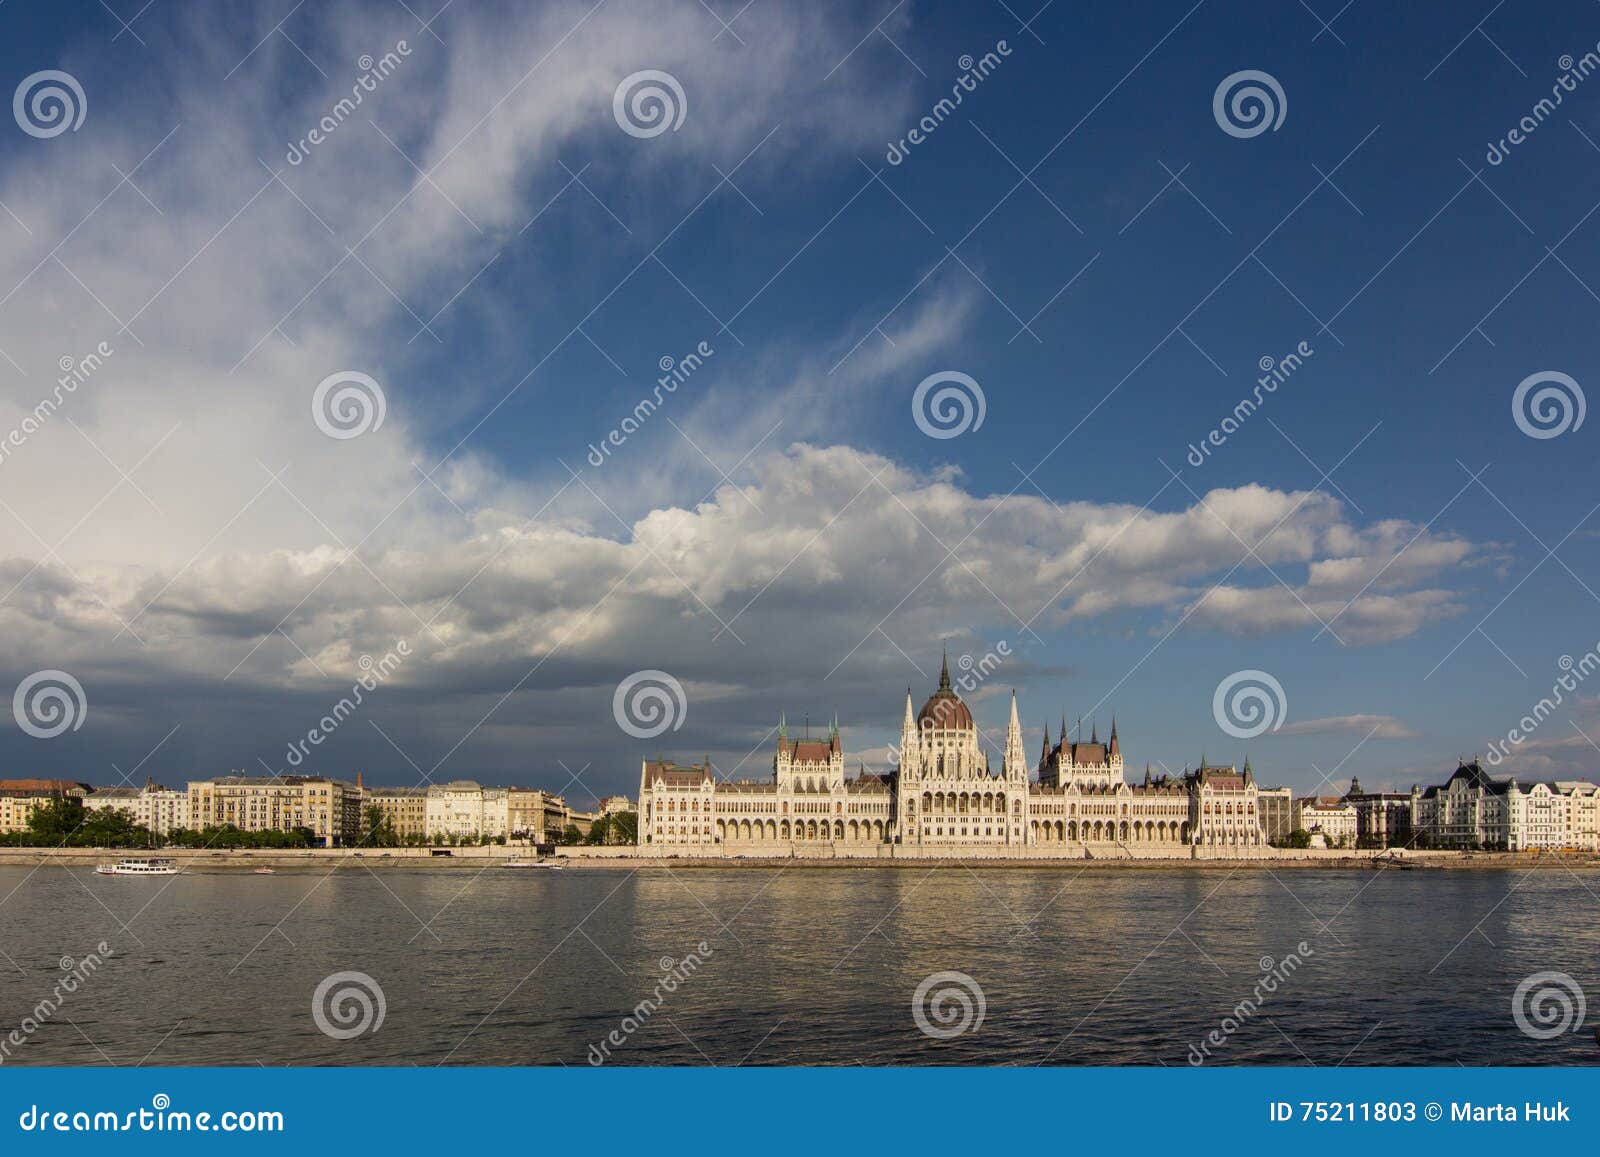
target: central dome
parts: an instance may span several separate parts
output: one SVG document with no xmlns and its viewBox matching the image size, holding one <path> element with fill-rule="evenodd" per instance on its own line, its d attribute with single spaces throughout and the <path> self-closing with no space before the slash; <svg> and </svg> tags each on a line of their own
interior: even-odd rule
<svg viewBox="0 0 1600 1157">
<path fill-rule="evenodd" d="M 955 729 L 975 731 L 974 719 L 968 707 L 952 689 L 948 669 L 947 654 L 943 663 L 938 690 L 924 703 L 917 720 L 919 728 Z"/>
</svg>

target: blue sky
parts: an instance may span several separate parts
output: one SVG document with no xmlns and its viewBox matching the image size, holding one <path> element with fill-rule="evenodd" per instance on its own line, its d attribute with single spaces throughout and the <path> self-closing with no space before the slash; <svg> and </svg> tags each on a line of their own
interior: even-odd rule
<svg viewBox="0 0 1600 1157">
<path fill-rule="evenodd" d="M 660 752 L 761 776 L 776 716 L 840 717 L 851 754 L 882 770 L 909 684 L 921 702 L 940 659 L 1011 651 L 975 696 L 980 724 L 997 735 L 1014 685 L 1033 752 L 1061 714 L 1118 722 L 1131 765 L 1251 759 L 1261 779 L 1295 785 L 1428 782 L 1504 735 L 1599 638 L 1591 425 L 1533 439 L 1512 418 L 1517 383 L 1550 370 L 1590 384 L 1600 303 L 1600 79 L 1583 81 L 1496 165 L 1485 156 L 1600 38 L 1595 5 L 1179 3 L 1118 6 L 680 4 L 398 5 L 116 5 L 13 2 L 0 9 L 6 83 L 52 68 L 75 77 L 88 105 L 81 127 L 49 137 L 0 132 L 0 431 L 15 430 L 51 388 L 55 364 L 107 342 L 116 352 L 0 462 L 0 585 L 7 688 L 39 670 L 66 670 L 85 688 L 83 725 L 48 740 L 0 729 L 7 773 L 176 780 L 235 769 L 274 770 L 374 659 L 404 640 L 412 654 L 313 750 L 315 771 L 403 784 L 457 777 L 564 787 L 573 798 L 636 787 L 638 758 Z M 1594 777 L 1595 691 L 1582 687 L 1505 765 L 1523 776 Z M 343 370 L 369 374 L 384 394 L 384 425 L 350 439 L 327 438 L 309 411 L 317 383 Z M 613 720 L 614 689 L 636 670 L 666 671 L 685 689 L 678 729 L 640 741 Z M 1279 729 L 1245 740 L 1218 726 L 1212 693 L 1237 670 L 1268 671 L 1285 690 Z M 937 440 L 912 421 L 917 383 L 944 370 L 970 375 L 986 402 L 982 427 Z M 678 130 L 635 137 L 613 115 L 617 85 L 646 68 L 675 77 L 686 107 Z M 1271 74 L 1287 104 L 1278 128 L 1242 138 L 1220 128 L 1212 94 L 1242 69 Z M 1314 353 L 1197 468 L 1185 459 L 1275 360 L 1305 343 Z M 599 468 L 585 456 L 653 390 L 659 359 L 714 351 Z M 406 41 L 397 66 L 297 164 L 285 155 L 380 56 Z M 886 153 L 999 41 L 999 63 L 898 165 Z"/>
</svg>

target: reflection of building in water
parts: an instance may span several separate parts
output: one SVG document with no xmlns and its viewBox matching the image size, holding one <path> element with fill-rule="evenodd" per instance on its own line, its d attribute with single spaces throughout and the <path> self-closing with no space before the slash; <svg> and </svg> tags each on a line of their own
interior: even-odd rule
<svg viewBox="0 0 1600 1157">
<path fill-rule="evenodd" d="M 917 712 L 908 691 L 896 769 L 888 774 L 846 774 L 838 724 L 831 724 L 826 739 L 792 738 L 781 720 L 769 780 L 719 781 L 708 762 L 683 767 L 666 760 L 644 761 L 640 784 L 640 845 L 661 855 L 994 856 L 1122 858 L 1193 855 L 1198 848 L 1257 855 L 1265 846 L 1257 787 L 1247 761 L 1243 771 L 1205 764 L 1191 772 L 1127 783 L 1117 725 L 1103 744 L 1095 728 L 1087 742 L 1069 740 L 1064 719 L 1059 741 L 1052 747 L 1047 728 L 1043 753 L 1033 769 L 1025 759 L 1014 693 L 1000 767 L 995 770 L 982 750 L 972 712 L 953 689 L 946 662 L 937 689 Z"/>
</svg>

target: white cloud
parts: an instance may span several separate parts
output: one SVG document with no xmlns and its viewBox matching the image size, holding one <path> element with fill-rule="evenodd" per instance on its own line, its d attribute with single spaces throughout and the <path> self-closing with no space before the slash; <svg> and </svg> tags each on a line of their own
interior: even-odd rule
<svg viewBox="0 0 1600 1157">
<path fill-rule="evenodd" d="M 479 382 L 468 368 L 446 383 L 420 354 L 439 350 L 415 319 L 431 319 L 444 338 L 465 308 L 501 346 L 470 351 L 475 364 L 502 351 L 514 365 L 530 361 L 514 318 L 495 326 L 493 292 L 451 300 L 497 252 L 526 258 L 522 226 L 556 194 L 582 201 L 609 243 L 618 229 L 570 178 L 578 150 L 622 184 L 635 172 L 657 170 L 652 195 L 627 207 L 639 237 L 665 235 L 738 161 L 763 140 L 741 179 L 820 153 L 848 157 L 899 124 L 908 84 L 852 71 L 821 89 L 816 82 L 861 36 L 851 17 L 763 5 L 739 21 L 752 52 L 707 50 L 719 27 L 699 4 L 551 3 L 499 13 L 452 11 L 446 49 L 392 4 L 308 14 L 329 79 L 321 82 L 289 43 L 272 35 L 222 84 L 252 38 L 199 19 L 187 31 L 202 68 L 174 73 L 171 103 L 144 105 L 137 94 L 97 93 L 103 108 L 67 148 L 30 150 L 27 165 L 8 168 L 0 197 L 30 232 L 0 217 L 0 328 L 6 353 L 25 373 L 0 362 L 0 435 L 19 425 L 51 387 L 58 361 L 108 341 L 115 352 L 37 433 L 0 463 L 10 515 L 0 510 L 0 557 L 37 558 L 42 540 L 75 570 L 101 560 L 172 569 L 199 553 L 310 548 L 329 541 L 412 532 L 445 535 L 454 513 L 412 464 L 432 467 L 455 439 L 434 446 L 430 429 L 484 416 L 509 387 Z M 634 141 L 613 123 L 611 93 L 622 76 L 648 66 L 680 75 L 692 103 L 682 130 L 663 140 Z M 329 373 L 354 367 L 383 383 L 390 409 L 382 430 L 350 442 L 322 438 L 309 423 L 311 389 Z M 359 54 L 381 52 L 407 37 L 413 54 L 298 168 L 283 161 L 286 142 L 301 137 L 355 81 Z M 467 441 L 441 469 L 437 485 L 464 507 L 520 502 L 528 492 Z M 315 514 L 263 483 L 286 466 L 285 480 Z"/>
<path fill-rule="evenodd" d="M 1297 721 L 1280 727 L 1275 733 L 1281 735 L 1306 735 L 1351 734 L 1364 738 L 1379 739 L 1403 739 L 1416 738 L 1418 733 L 1393 716 L 1367 714 L 1354 714 Z"/>
<path fill-rule="evenodd" d="M 1169 615 L 1222 600 L 1242 600 L 1233 613 L 1195 615 L 1208 626 L 1251 631 L 1264 625 L 1259 606 L 1278 589 L 1204 591 L 1206 582 L 1231 569 L 1259 576 L 1262 570 L 1237 541 L 1212 535 L 1201 508 L 1157 514 L 1122 505 L 1052 504 L 1038 497 L 977 495 L 950 481 L 850 447 L 799 444 L 758 457 L 741 486 L 724 486 L 694 509 L 660 505 L 626 527 L 551 517 L 515 522 L 496 516 L 443 542 L 428 530 L 352 555 L 337 545 L 209 554 L 187 568 L 110 567 L 76 574 L 48 563 L 26 579 L 1 615 L 40 652 L 91 664 L 139 647 L 128 637 L 106 650 L 119 621 L 128 621 L 148 646 L 141 660 L 193 675 L 272 683 L 350 675 L 352 658 L 408 638 L 420 656 L 399 675 L 400 682 L 442 688 L 491 680 L 505 670 L 539 663 L 563 679 L 593 666 L 625 672 L 656 653 L 682 677 L 728 683 L 765 677 L 780 639 L 784 663 L 818 681 L 850 656 L 858 671 L 900 665 L 877 626 L 912 643 L 982 631 L 1022 638 L 1028 627 L 1140 610 Z M 1288 515 L 1277 533 L 1303 566 L 1314 565 L 1317 545 L 1331 535 L 1363 537 L 1331 500 L 1251 488 L 1209 494 L 1207 505 Z M 1431 591 L 1358 596 L 1343 619 L 1371 638 L 1404 636 L 1438 611 Z M 1282 603 L 1284 628 L 1308 626 Z"/>
<path fill-rule="evenodd" d="M 64 666 L 90 681 L 97 717 L 216 694 L 299 695 L 348 683 L 360 654 L 382 654 L 403 636 L 416 650 L 385 693 L 412 694 L 452 738 L 481 719 L 513 751 L 536 722 L 546 736 L 592 731 L 596 691 L 642 665 L 670 668 L 689 686 L 697 714 L 744 738 L 753 712 L 787 688 L 806 685 L 838 700 L 906 677 L 898 647 L 1111 619 L 1153 619 L 1230 632 L 1303 629 L 1326 617 L 1349 642 L 1395 640 L 1460 609 L 1441 577 L 1474 555 L 1473 543 L 1395 520 L 1361 524 L 1332 495 L 1252 486 L 1216 490 L 1177 510 L 975 493 L 954 470 L 920 470 L 847 444 L 849 433 L 967 331 L 979 298 L 963 278 L 935 278 L 874 335 L 875 315 L 830 342 L 744 351 L 737 374 L 716 364 L 677 411 L 624 466 L 589 472 L 547 506 L 566 479 L 503 463 L 433 432 L 490 420 L 508 385 L 474 372 L 503 353 L 519 374 L 529 357 L 519 322 L 468 283 L 552 197 L 586 198 L 570 181 L 580 154 L 601 174 L 674 174 L 628 206 L 643 254 L 750 150 L 749 173 L 791 172 L 796 157 L 849 159 L 905 127 L 911 76 L 850 67 L 821 83 L 872 18 L 756 4 L 738 23 L 758 53 L 707 49 L 718 28 L 699 4 L 615 3 L 452 11 L 444 48 L 392 4 L 314 14 L 329 80 L 318 82 L 293 47 L 274 35 L 222 83 L 277 14 L 244 38 L 207 14 L 186 25 L 195 69 L 174 75 L 170 105 L 101 92 L 86 130 L 0 177 L 0 197 L 32 233 L 0 217 L 0 343 L 25 373 L 0 363 L 0 434 L 17 427 L 50 390 L 59 360 L 111 343 L 106 363 L 0 464 L 0 614 L 10 672 Z M 625 138 L 611 121 L 611 93 L 621 76 L 646 66 L 676 72 L 691 102 L 683 131 L 651 142 Z M 344 442 L 322 436 L 310 419 L 313 386 L 338 369 L 363 369 L 384 384 L 389 413 L 381 430 Z M 380 53 L 404 35 L 415 53 L 304 165 L 287 166 L 282 153 L 350 86 L 359 54 Z M 696 440 L 763 448 L 702 502 Z M 454 366 L 418 323 L 433 317 L 446 342 L 467 304 L 490 347 Z M 495 714 L 512 685 L 543 696 L 530 719 Z M 616 238 L 605 211 L 591 205 L 596 237 Z"/>
</svg>

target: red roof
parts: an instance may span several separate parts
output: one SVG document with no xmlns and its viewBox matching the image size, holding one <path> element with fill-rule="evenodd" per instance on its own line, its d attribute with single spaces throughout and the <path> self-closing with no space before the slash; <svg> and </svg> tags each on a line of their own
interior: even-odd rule
<svg viewBox="0 0 1600 1157">
<path fill-rule="evenodd" d="M 792 760 L 807 762 L 827 762 L 830 758 L 833 748 L 832 741 L 814 740 L 791 740 L 785 742 Z"/>
<path fill-rule="evenodd" d="M 1107 765 L 1109 762 L 1106 744 L 1081 742 L 1067 745 L 1069 761 L 1081 765 Z"/>
<path fill-rule="evenodd" d="M 952 688 L 946 655 L 937 689 L 923 706 L 917 720 L 919 727 L 950 729 L 976 730 L 970 710 Z"/>
<path fill-rule="evenodd" d="M 89 785 L 75 782 L 33 778 L 0 780 L 0 793 L 63 793 L 75 790 L 89 791 L 93 789 Z"/>
</svg>

